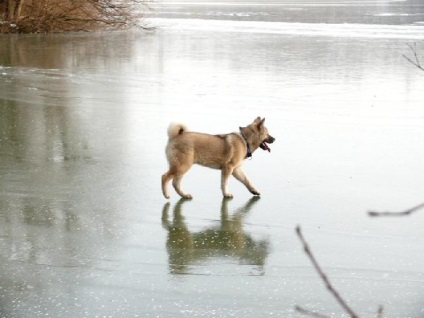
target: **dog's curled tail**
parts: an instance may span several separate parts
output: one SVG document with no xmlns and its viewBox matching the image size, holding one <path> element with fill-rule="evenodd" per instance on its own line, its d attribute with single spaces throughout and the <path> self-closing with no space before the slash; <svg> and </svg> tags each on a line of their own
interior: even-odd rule
<svg viewBox="0 0 424 318">
<path fill-rule="evenodd" d="M 188 131 L 187 127 L 185 125 L 178 123 L 171 123 L 168 128 L 168 136 L 170 140 Z"/>
</svg>

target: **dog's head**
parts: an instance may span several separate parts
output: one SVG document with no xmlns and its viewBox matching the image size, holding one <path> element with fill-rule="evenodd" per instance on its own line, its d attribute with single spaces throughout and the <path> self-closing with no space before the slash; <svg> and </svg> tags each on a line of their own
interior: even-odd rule
<svg viewBox="0 0 424 318">
<path fill-rule="evenodd" d="M 268 145 L 274 142 L 275 138 L 270 135 L 267 128 L 264 126 L 265 118 L 257 117 L 251 124 L 246 127 L 240 127 L 240 130 L 251 148 L 252 152 L 259 147 L 264 150 L 271 151 Z"/>
</svg>

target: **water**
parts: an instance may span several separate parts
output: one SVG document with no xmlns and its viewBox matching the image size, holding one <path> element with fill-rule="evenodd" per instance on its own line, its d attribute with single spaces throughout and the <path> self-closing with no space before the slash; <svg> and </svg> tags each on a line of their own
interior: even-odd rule
<svg viewBox="0 0 424 318">
<path fill-rule="evenodd" d="M 336 287 L 361 317 L 376 316 L 378 305 L 384 305 L 384 317 L 424 317 L 423 224 L 424 210 L 403 218 L 368 218 L 367 210 L 400 211 L 423 201 L 424 152 L 419 145 L 424 136 L 424 73 L 406 61 L 402 55 L 412 55 L 405 43 L 417 42 L 420 52 L 424 51 L 423 9 L 419 2 L 345 2 L 337 6 L 328 3 L 274 2 L 268 15 L 274 15 L 276 6 L 304 15 L 282 15 L 277 19 L 248 17 L 242 12 L 267 9 L 258 4 L 178 4 L 179 12 L 186 12 L 183 20 L 173 7 L 162 6 L 148 23 L 162 26 L 153 33 L 134 31 L 113 33 L 0 36 L 0 298 L 0 317 L 254 317 L 261 316 L 298 317 L 294 305 L 337 317 L 346 316 L 315 274 L 295 234 L 294 227 L 300 224 L 311 248 Z M 193 130 L 215 133 L 233 132 L 259 115 L 264 117 L 271 134 L 277 138 L 270 154 L 258 150 L 243 168 L 263 195 L 256 200 L 234 179 L 229 184 L 234 200 L 221 200 L 218 172 L 195 166 L 183 180 L 183 187 L 195 197 L 192 201 L 180 201 L 172 189 L 169 203 L 161 195 L 159 178 L 168 168 L 164 155 L 168 122 L 183 121 Z M 210 7 L 240 12 L 241 19 L 223 15 L 207 20 L 203 12 Z M 325 13 L 336 11 L 335 20 Z M 319 16 L 305 14 L 319 10 Z"/>
<path fill-rule="evenodd" d="M 265 1 L 249 0 L 229 0 L 223 1 L 195 0 L 162 0 L 151 4 L 154 11 L 148 14 L 155 17 L 223 20 L 282 22 L 349 24 L 400 25 L 422 25 L 424 13 L 422 0 L 341 0 L 337 1 L 327 0 L 299 0 L 295 1 L 289 0 L 269 0 Z"/>
</svg>

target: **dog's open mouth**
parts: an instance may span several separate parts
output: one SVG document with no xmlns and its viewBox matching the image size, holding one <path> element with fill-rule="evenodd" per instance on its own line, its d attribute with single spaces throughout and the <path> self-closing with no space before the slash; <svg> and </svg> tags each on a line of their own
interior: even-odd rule
<svg viewBox="0 0 424 318">
<path fill-rule="evenodd" d="M 268 145 L 264 140 L 260 145 L 260 148 L 269 152 L 271 152 L 271 150 Z"/>
<path fill-rule="evenodd" d="M 266 151 L 271 152 L 271 150 L 268 145 L 268 143 L 273 143 L 275 140 L 275 138 L 269 135 L 268 136 L 260 145 L 260 148 Z"/>
</svg>

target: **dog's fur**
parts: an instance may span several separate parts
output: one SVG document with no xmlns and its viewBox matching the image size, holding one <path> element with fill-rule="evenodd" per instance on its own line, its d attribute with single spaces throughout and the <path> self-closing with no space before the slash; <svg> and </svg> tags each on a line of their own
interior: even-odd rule
<svg viewBox="0 0 424 318">
<path fill-rule="evenodd" d="M 208 167 L 221 170 L 221 189 L 224 197 L 232 197 L 232 194 L 228 192 L 227 186 L 229 177 L 231 175 L 244 184 L 251 193 L 255 195 L 260 195 L 245 174 L 240 168 L 245 158 L 250 157 L 255 150 L 260 147 L 264 150 L 270 150 L 266 143 L 272 143 L 275 139 L 269 135 L 267 128 L 264 125 L 265 118 L 257 117 L 252 123 L 245 127 L 240 127 L 240 133 L 234 133 L 218 135 L 212 135 L 195 132 L 189 132 L 185 126 L 181 124 L 171 124 L 168 129 L 168 135 L 169 139 L 166 148 L 166 154 L 169 164 L 169 170 L 162 177 L 162 192 L 166 199 L 170 198 L 167 188 L 167 184 L 171 179 L 174 188 L 179 195 L 184 198 L 191 199 L 191 195 L 183 192 L 180 185 L 182 177 L 190 168 L 195 163 Z"/>
</svg>

